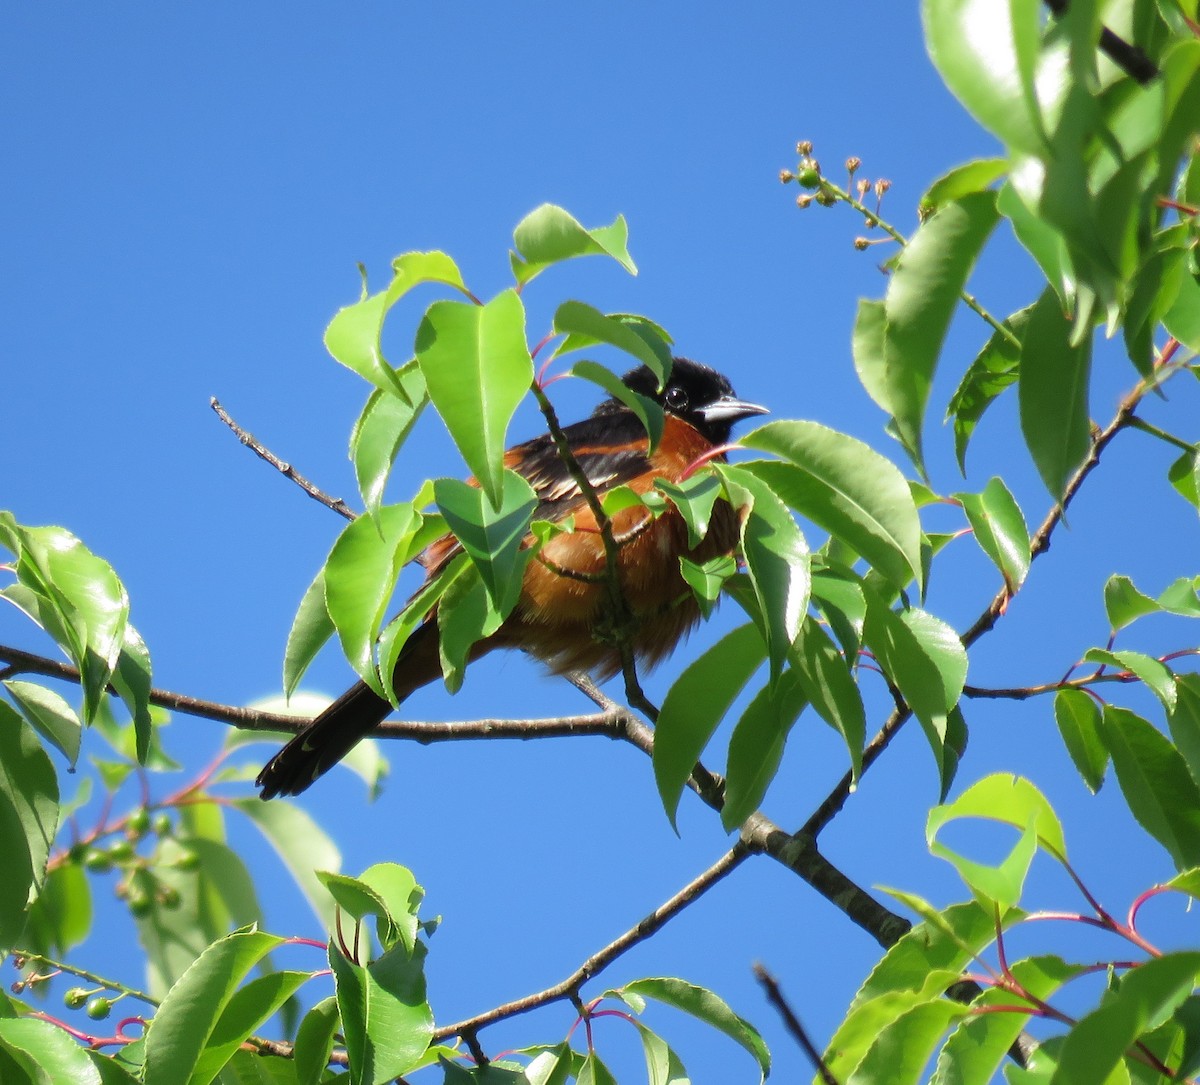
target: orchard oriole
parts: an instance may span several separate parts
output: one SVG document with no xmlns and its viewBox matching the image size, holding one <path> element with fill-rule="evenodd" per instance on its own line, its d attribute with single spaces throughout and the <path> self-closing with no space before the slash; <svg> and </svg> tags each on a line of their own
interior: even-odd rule
<svg viewBox="0 0 1200 1085">
<path fill-rule="evenodd" d="M 549 433 L 506 451 L 503 464 L 528 480 L 539 500 L 533 519 L 561 521 L 574 517 L 574 530 L 550 537 L 526 567 L 519 600 L 502 627 L 472 648 L 471 661 L 500 647 L 522 649 L 544 662 L 552 672 L 589 671 L 602 680 L 621 670 L 618 650 L 594 637 L 594 627 L 606 610 L 605 553 L 597 522 Z M 734 422 L 767 410 L 736 397 L 727 378 L 708 367 L 685 358 L 675 358 L 668 382 L 660 390 L 657 377 L 645 366 L 627 372 L 622 381 L 632 390 L 657 402 L 664 410 L 664 429 L 658 446 L 652 452 L 641 420 L 617 397 L 603 401 L 589 418 L 562 431 L 578 465 L 599 494 L 623 484 L 640 494 L 652 489 L 657 477 L 676 482 L 697 459 L 727 443 Z M 690 547 L 685 519 L 671 504 L 656 518 L 643 505 L 626 508 L 611 517 L 621 585 L 636 624 L 630 643 L 637 660 L 652 665 L 663 659 L 700 619 L 699 609 L 679 570 L 680 556 L 699 562 L 734 552 L 739 536 L 736 512 L 723 499 L 714 505 L 708 532 L 698 546 Z M 268 762 L 256 779 L 263 798 L 303 792 L 377 726 L 391 712 L 391 705 L 361 681 L 336 700 Z M 442 675 L 435 612 L 405 642 L 394 669 L 393 687 L 399 701 Z M 418 559 L 431 579 L 461 548 L 450 533 L 430 545 Z"/>
</svg>

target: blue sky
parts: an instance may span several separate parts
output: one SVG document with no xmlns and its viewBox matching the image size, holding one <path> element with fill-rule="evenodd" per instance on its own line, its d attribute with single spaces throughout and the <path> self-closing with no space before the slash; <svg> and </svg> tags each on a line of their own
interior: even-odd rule
<svg viewBox="0 0 1200 1085">
<path fill-rule="evenodd" d="M 878 253 L 852 250 L 862 225 L 846 211 L 798 210 L 777 178 L 805 137 L 829 172 L 851 153 L 894 184 L 883 211 L 910 232 L 920 191 L 948 167 L 998 149 L 944 91 L 924 54 L 915 6 L 747 5 L 300 5 L 15 6 L 0 16 L 0 113 L 7 158 L 2 206 L 4 506 L 25 523 L 62 523 L 113 563 L 126 583 L 161 686 L 237 705 L 276 693 L 290 617 L 342 523 L 241 448 L 207 408 L 215 394 L 241 424 L 330 492 L 355 497 L 345 441 L 368 389 L 325 355 L 320 336 L 332 313 L 358 295 L 357 261 L 381 284 L 392 256 L 411 249 L 446 249 L 481 297 L 505 288 L 512 226 L 540 202 L 559 202 L 589 226 L 627 215 L 637 279 L 604 260 L 581 261 L 543 277 L 526 293 L 532 334 L 565 297 L 650 316 L 670 329 L 681 351 L 723 369 L 743 397 L 850 432 L 900 460 L 849 363 L 850 330 L 857 297 L 883 292 Z M 427 911 L 446 917 L 429 955 L 430 999 L 444 1023 L 554 983 L 710 864 L 730 845 L 711 813 L 685 800 L 677 840 L 662 815 L 648 765 L 634 750 L 589 738 L 538 744 L 389 745 L 393 777 L 374 806 L 350 774 L 334 773 L 304 799 L 342 847 L 347 873 L 386 858 L 409 865 L 427 889 Z M 822 1044 L 877 954 L 872 941 L 791 874 L 759 858 L 606 974 L 592 991 L 642 975 L 678 975 L 714 988 L 767 1032 L 782 1081 L 808 1072 L 749 975 L 756 959 L 776 973 Z M 1180 573 L 1178 553 L 1195 551 L 1195 513 L 1158 483 L 1174 454 L 1137 434 L 1127 436 L 997 631 L 973 655 L 970 682 L 1003 685 L 1053 680 L 1106 632 L 1100 590 L 1113 568 L 1155 592 Z M 972 736 L 962 783 L 1002 768 L 1028 774 L 1061 806 L 1076 860 L 1115 910 L 1171 869 L 1146 837 L 1115 835 L 1125 820 L 1113 786 L 1090 800 L 1068 765 L 1046 700 L 1020 706 L 968 705 Z M 827 857 L 862 884 L 903 886 L 944 904 L 963 895 L 948 867 L 925 852 L 922 820 L 937 791 L 931 758 L 915 727 L 872 772 L 822 842 Z M 409 702 L 409 719 L 552 715 L 590 708 L 575 691 L 513 655 L 483 661 L 455 700 L 433 687 Z M 938 379 L 927 439 L 935 488 L 976 490 L 1000 472 L 1036 525 L 1048 501 L 1018 444 L 1014 404 L 1001 403 L 980 429 L 964 484 L 937 418 L 955 378 Z M 797 728 L 765 811 L 786 828 L 800 824 L 845 769 L 845 753 L 826 727 L 806 718 Z M 931 590 L 929 609 L 964 629 L 996 590 L 988 564 L 962 539 Z M 272 930 L 313 936 L 317 925 L 250 829 L 238 826 L 237 845 L 266 871 L 261 892 Z M 744 1080 L 752 1066 L 731 1044 L 658 1017 L 697 1082 Z M 1007 240 L 979 268 L 975 291 L 1002 315 L 1039 291 L 1030 262 Z M 463 473 L 451 445 L 431 424 L 398 465 L 391 493 L 405 498 L 426 475 Z M 485 1032 L 488 1050 L 562 1038 L 573 1016 L 562 1006 Z M 178 715 L 166 739 L 174 755 L 197 767 L 219 746 L 222 727 Z M 1133 372 L 1111 351 L 1094 380 L 1094 414 L 1105 421 Z M 962 367 L 985 336 L 968 313 L 953 328 L 945 372 Z M 305 687 L 332 696 L 347 683 L 350 668 L 330 650 L 311 671 Z M 732 619 L 727 612 L 650 680 L 652 696 Z M 599 1049 L 618 1066 L 636 1065 L 627 1028 L 604 1021 Z M 403 361 L 420 307 L 399 307 L 388 333 L 394 361 Z M 36 651 L 45 645 L 13 615 L 0 612 L 0 640 Z M 1184 646 L 1153 622 L 1126 646 L 1161 651 Z M 555 385 L 564 418 L 588 412 L 591 391 Z M 1181 387 L 1157 416 L 1186 418 L 1196 393 Z M 1074 906 L 1062 878 L 1048 877 L 1043 904 Z M 80 954 L 102 972 L 121 959 L 100 945 Z M 539 431 L 535 411 L 521 411 L 513 439 Z M 1187 937 L 1182 922 L 1164 925 L 1163 941 Z"/>
</svg>

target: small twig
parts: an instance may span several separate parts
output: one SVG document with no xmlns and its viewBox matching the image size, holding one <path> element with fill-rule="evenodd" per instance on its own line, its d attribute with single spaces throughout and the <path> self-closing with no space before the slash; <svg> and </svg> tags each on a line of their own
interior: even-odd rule
<svg viewBox="0 0 1200 1085">
<path fill-rule="evenodd" d="M 753 968 L 754 975 L 763 987 L 767 998 L 781 1016 L 788 1031 L 804 1051 L 825 1085 L 839 1085 L 838 1081 L 825 1062 L 821 1053 L 812 1042 L 782 993 L 777 982 L 761 963 L 754 963 Z"/>
<path fill-rule="evenodd" d="M 357 515 L 343 500 L 327 494 L 303 476 L 289 463 L 276 456 L 233 420 L 215 397 L 210 397 L 210 405 L 219 418 L 228 426 L 243 444 L 297 485 L 316 501 L 349 520 L 354 520 Z"/>
<path fill-rule="evenodd" d="M 431 1038 L 435 1042 L 457 1034 L 465 1039 L 487 1025 L 516 1016 L 557 1001 L 569 1000 L 578 1006 L 580 989 L 585 982 L 599 973 L 632 948 L 647 939 L 731 872 L 752 853 L 740 840 L 715 863 L 668 900 L 619 937 L 589 957 L 566 979 L 544 990 L 507 1003 L 463 1021 L 436 1029 Z"/>
<path fill-rule="evenodd" d="M 1160 74 L 1156 65 L 1142 49 L 1125 41 L 1106 26 L 1102 26 L 1098 45 L 1101 52 L 1108 56 L 1121 70 L 1142 85 L 1148 84 Z M 1046 5 L 1056 17 L 1065 16 L 1070 0 L 1045 0 Z"/>
</svg>

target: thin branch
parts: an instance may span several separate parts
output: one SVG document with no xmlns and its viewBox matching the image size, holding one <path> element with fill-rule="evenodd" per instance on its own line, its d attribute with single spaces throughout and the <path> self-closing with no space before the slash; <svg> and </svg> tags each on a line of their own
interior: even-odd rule
<svg viewBox="0 0 1200 1085">
<path fill-rule="evenodd" d="M 1140 84 L 1145 85 L 1157 78 L 1160 73 L 1156 65 L 1142 49 L 1125 41 L 1106 26 L 1102 26 L 1098 45 L 1099 49 L 1123 71 Z M 1066 14 L 1070 0 L 1045 0 L 1046 5 L 1056 17 L 1061 18 Z"/>
<path fill-rule="evenodd" d="M 825 1085 L 839 1085 L 838 1081 L 825 1062 L 820 1052 L 812 1042 L 782 993 L 777 982 L 761 963 L 755 963 L 753 967 L 754 975 L 764 989 L 767 999 L 776 1009 L 782 1018 L 788 1031 L 804 1051 Z"/>
<path fill-rule="evenodd" d="M 586 981 L 598 974 L 635 946 L 646 940 L 740 865 L 752 852 L 740 841 L 715 863 L 668 900 L 619 937 L 586 959 L 570 976 L 553 986 L 502 1005 L 463 1021 L 436 1029 L 431 1039 L 435 1042 L 457 1034 L 464 1038 L 493 1023 L 513 1017 L 554 1002 L 564 1000 L 577 1001 L 580 989 Z"/>
<path fill-rule="evenodd" d="M 227 425 L 243 444 L 297 485 L 316 501 L 349 520 L 355 519 L 357 515 L 342 499 L 333 497 L 320 489 L 297 471 L 292 465 L 276 456 L 233 420 L 215 397 L 210 397 L 210 405 L 219 418 Z"/>
</svg>

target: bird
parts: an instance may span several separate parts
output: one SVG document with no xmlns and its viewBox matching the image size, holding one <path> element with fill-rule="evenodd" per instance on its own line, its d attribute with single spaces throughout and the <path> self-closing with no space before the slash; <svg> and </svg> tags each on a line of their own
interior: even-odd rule
<svg viewBox="0 0 1200 1085">
<path fill-rule="evenodd" d="M 622 668 L 618 647 L 593 634 L 609 606 L 605 581 L 606 557 L 599 525 L 549 433 L 505 451 L 503 463 L 528 481 L 539 500 L 532 519 L 564 522 L 573 518 L 573 529 L 552 535 L 527 563 L 517 604 L 497 631 L 474 646 L 469 662 L 497 648 L 522 649 L 545 664 L 552 673 L 587 672 L 601 682 Z M 767 412 L 767 408 L 737 398 L 728 379 L 705 364 L 676 356 L 665 384 L 646 365 L 632 369 L 621 378 L 627 388 L 656 402 L 663 410 L 664 428 L 653 452 L 643 422 L 619 397 L 606 398 L 587 419 L 561 429 L 575 460 L 598 495 L 624 484 L 640 495 L 652 489 L 658 477 L 677 482 L 699 461 L 723 458 L 735 422 Z M 738 513 L 722 498 L 714 504 L 707 533 L 697 546 L 690 545 L 685 519 L 672 504 L 656 517 L 642 504 L 624 508 L 611 517 L 620 583 L 633 620 L 630 646 L 638 663 L 650 668 L 666 657 L 700 620 L 700 609 L 679 568 L 681 556 L 699 562 L 734 553 L 739 541 Z M 255 780 L 262 799 L 302 793 L 390 714 L 393 706 L 361 681 L 331 703 L 269 761 Z M 398 657 L 392 676 L 397 703 L 441 676 L 436 610 L 409 636 Z M 449 533 L 435 541 L 418 558 L 429 582 L 462 550 L 456 538 Z"/>
</svg>

